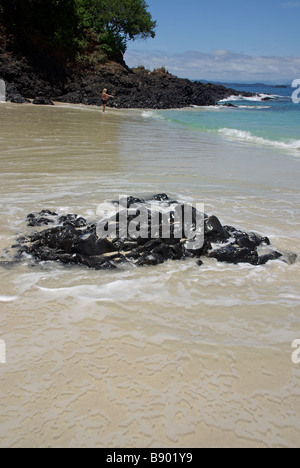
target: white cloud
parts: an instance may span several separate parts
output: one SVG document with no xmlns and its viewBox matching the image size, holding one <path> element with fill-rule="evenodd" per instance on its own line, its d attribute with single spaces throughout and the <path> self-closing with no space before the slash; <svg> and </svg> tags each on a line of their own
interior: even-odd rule
<svg viewBox="0 0 300 468">
<path fill-rule="evenodd" d="M 300 57 L 291 57 L 253 56 L 226 51 L 227 50 L 213 50 L 210 54 L 194 51 L 190 51 L 180 54 L 167 54 L 157 51 L 147 51 L 143 52 L 132 50 L 128 51 L 125 56 L 125 60 L 130 67 L 134 67 L 142 65 L 150 69 L 165 67 L 172 73 L 181 77 L 192 79 L 200 79 L 222 81 L 289 81 L 296 78 L 300 78 Z"/>
<path fill-rule="evenodd" d="M 216 56 L 221 56 L 221 57 L 228 54 L 228 51 L 223 49 L 215 49 L 217 50 L 212 50 L 211 53 L 211 55 Z"/>
<path fill-rule="evenodd" d="M 291 2 L 286 2 L 282 3 L 282 7 L 287 8 L 299 8 L 300 6 L 300 1 L 289 1 Z"/>
</svg>

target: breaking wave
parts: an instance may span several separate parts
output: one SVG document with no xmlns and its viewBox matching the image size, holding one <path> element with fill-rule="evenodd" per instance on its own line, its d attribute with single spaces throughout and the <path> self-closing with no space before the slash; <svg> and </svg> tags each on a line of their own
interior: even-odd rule
<svg viewBox="0 0 300 468">
<path fill-rule="evenodd" d="M 272 146 L 279 148 L 285 149 L 300 150 L 300 140 L 279 141 L 275 140 L 271 140 L 253 135 L 251 132 L 247 131 L 238 130 L 238 129 L 223 128 L 218 130 L 218 134 L 219 133 L 227 137 L 245 141 Z"/>
</svg>

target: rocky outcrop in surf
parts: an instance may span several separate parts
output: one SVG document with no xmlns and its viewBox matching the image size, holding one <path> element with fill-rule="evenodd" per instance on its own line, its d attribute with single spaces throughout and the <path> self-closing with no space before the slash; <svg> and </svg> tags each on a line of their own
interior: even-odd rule
<svg viewBox="0 0 300 468">
<path fill-rule="evenodd" d="M 86 219 L 74 214 L 58 215 L 55 211 L 45 210 L 38 213 L 32 213 L 27 216 L 28 226 L 39 230 L 18 239 L 18 243 L 12 247 L 14 254 L 14 261 L 22 261 L 29 256 L 36 262 L 50 261 L 65 264 L 80 265 L 97 270 L 114 269 L 126 265 L 139 267 L 159 265 L 169 260 L 177 261 L 194 258 L 198 265 L 202 265 L 205 258 L 233 264 L 246 263 L 253 265 L 265 265 L 268 261 L 279 259 L 288 263 L 295 263 L 296 255 L 285 255 L 271 248 L 269 239 L 253 232 L 245 232 L 230 226 L 223 226 L 217 216 L 209 216 L 189 205 L 172 200 L 165 194 L 158 194 L 146 199 L 135 197 L 127 197 L 111 203 L 114 213 L 100 218 L 97 222 L 89 223 Z M 46 225 L 48 229 L 40 229 Z"/>
</svg>

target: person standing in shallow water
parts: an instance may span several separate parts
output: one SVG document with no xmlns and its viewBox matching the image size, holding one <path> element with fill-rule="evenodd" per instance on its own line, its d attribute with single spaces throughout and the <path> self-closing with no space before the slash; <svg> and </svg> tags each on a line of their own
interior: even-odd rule
<svg viewBox="0 0 300 468">
<path fill-rule="evenodd" d="M 107 90 L 108 89 L 104 88 L 102 94 L 102 100 L 103 110 L 104 114 L 106 111 L 106 107 L 108 99 L 108 98 L 112 98 L 115 96 L 107 94 Z"/>
</svg>

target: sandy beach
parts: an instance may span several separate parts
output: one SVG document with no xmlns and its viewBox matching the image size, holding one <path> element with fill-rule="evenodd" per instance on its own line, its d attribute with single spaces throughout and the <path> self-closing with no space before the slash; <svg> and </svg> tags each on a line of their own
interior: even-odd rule
<svg viewBox="0 0 300 468">
<path fill-rule="evenodd" d="M 292 341 L 299 338 L 300 261 L 291 266 L 278 260 L 262 266 L 220 264 L 208 258 L 200 269 L 194 261 L 174 262 L 151 268 L 126 268 L 111 272 L 101 272 L 47 262 L 34 266 L 30 257 L 10 268 L 0 267 L 0 337 L 7 346 L 7 363 L 0 366 L 0 447 L 7 447 L 249 447 L 298 447 L 300 438 L 299 367 L 292 362 Z M 28 213 L 45 209 L 79 214 L 93 221 L 99 204 L 122 195 L 141 195 L 165 192 L 176 199 L 204 203 L 206 212 L 218 215 L 223 223 L 267 235 L 276 249 L 300 254 L 299 157 L 297 153 L 195 131 L 158 118 L 146 111 L 109 109 L 105 116 L 98 107 L 59 105 L 52 108 L 5 104 L 0 104 L 1 121 L 0 148 L 1 171 L 0 206 L 1 217 L 0 234 L 1 261 L 6 259 L 5 250 L 15 243 L 17 236 L 30 231 L 25 222 Z"/>
</svg>

